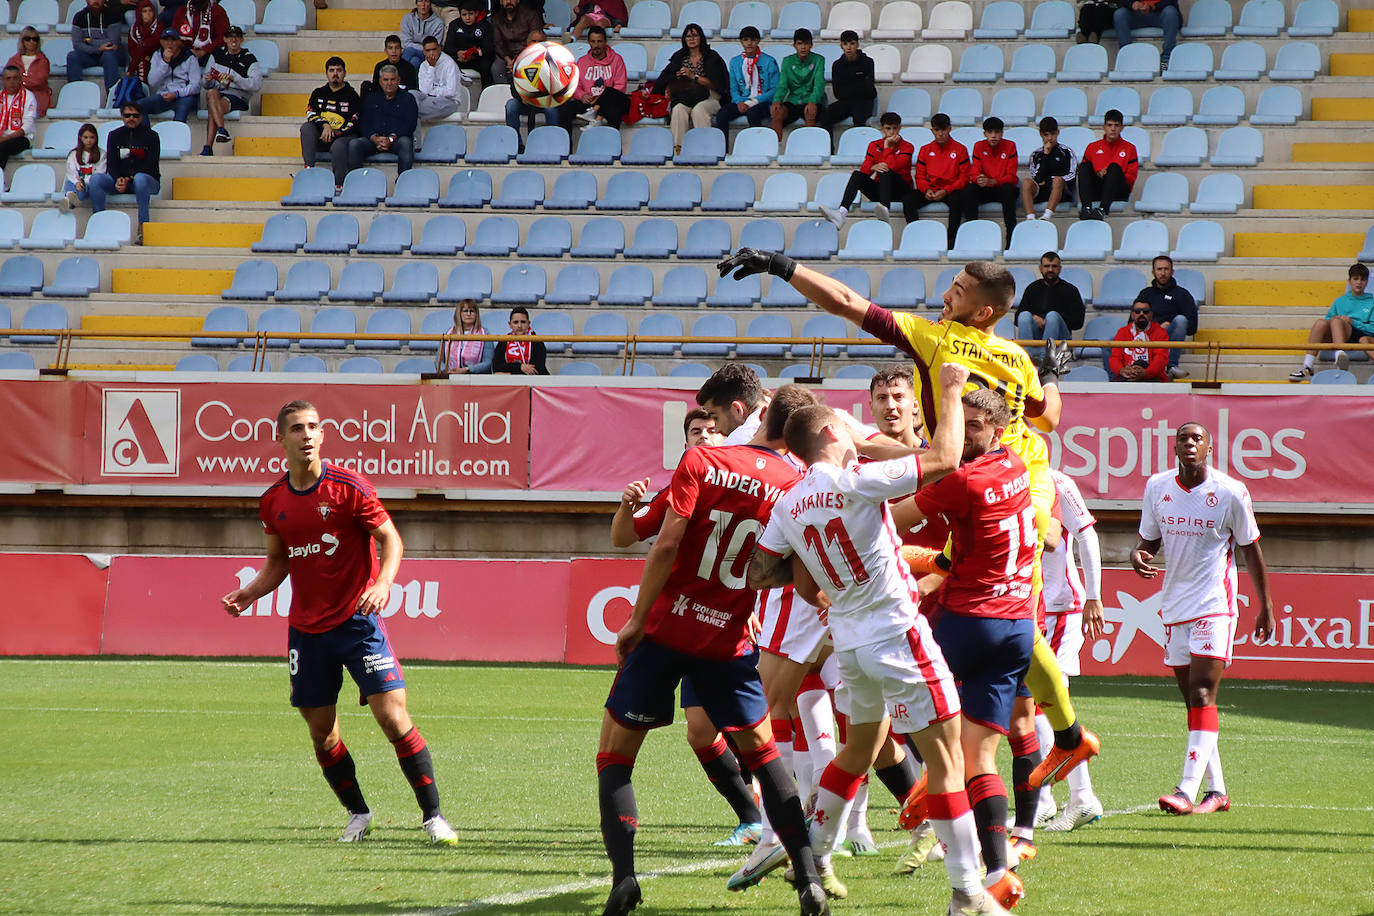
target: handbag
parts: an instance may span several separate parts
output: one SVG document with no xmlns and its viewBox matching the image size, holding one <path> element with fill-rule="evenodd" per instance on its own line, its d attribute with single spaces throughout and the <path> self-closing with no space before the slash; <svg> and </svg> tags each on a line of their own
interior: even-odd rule
<svg viewBox="0 0 1374 916">
<path fill-rule="evenodd" d="M 645 83 L 637 90 L 629 94 L 630 104 L 629 110 L 622 119 L 623 124 L 633 124 L 645 118 L 663 118 L 667 116 L 669 106 L 666 96 L 652 92 L 650 84 Z"/>
<path fill-rule="evenodd" d="M 694 80 L 685 78 L 678 78 L 671 81 L 666 88 L 665 94 L 668 98 L 670 106 L 680 104 L 692 107 L 706 100 L 710 94 L 710 89 L 701 85 Z"/>
</svg>

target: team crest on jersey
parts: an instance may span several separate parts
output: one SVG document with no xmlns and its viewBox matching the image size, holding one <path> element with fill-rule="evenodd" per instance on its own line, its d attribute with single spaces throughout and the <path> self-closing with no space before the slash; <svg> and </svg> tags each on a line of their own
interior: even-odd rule
<svg viewBox="0 0 1374 916">
<path fill-rule="evenodd" d="M 286 519 L 286 513 L 283 511 L 278 513 L 277 521 L 282 521 Z"/>
<path fill-rule="evenodd" d="M 764 458 L 756 458 L 756 468 L 761 470 L 765 468 L 767 463 Z"/>
<path fill-rule="evenodd" d="M 327 519 L 332 511 L 330 506 L 327 504 L 321 504 L 316 508 L 322 519 Z"/>
<path fill-rule="evenodd" d="M 1205 503 L 1210 508 L 1215 508 L 1218 504 L 1218 497 L 1214 494 L 1209 494 L 1206 498 Z"/>
<path fill-rule="evenodd" d="M 905 471 L 905 466 L 903 462 L 899 460 L 893 459 L 883 463 L 883 474 L 890 479 L 895 480 L 900 479 L 903 475 Z"/>
</svg>

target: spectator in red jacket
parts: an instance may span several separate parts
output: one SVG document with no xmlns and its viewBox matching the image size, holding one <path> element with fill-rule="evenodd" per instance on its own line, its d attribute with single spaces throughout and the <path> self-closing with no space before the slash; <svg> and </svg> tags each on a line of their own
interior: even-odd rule
<svg viewBox="0 0 1374 916">
<path fill-rule="evenodd" d="M 1167 366 L 1169 352 L 1167 348 L 1120 347 L 1111 349 L 1108 361 L 1108 371 L 1114 381 L 1158 382 L 1168 381 Z M 1115 334 L 1114 341 L 1165 342 L 1169 341 L 1169 333 L 1163 326 L 1153 321 L 1151 308 L 1148 302 L 1137 298 L 1130 311 L 1130 320 Z"/>
<path fill-rule="evenodd" d="M 970 162 L 967 148 L 950 136 L 950 118 L 945 113 L 935 113 L 930 122 L 934 140 L 918 151 L 915 166 L 915 189 L 906 194 L 903 201 L 905 219 L 909 223 L 918 219 L 921 208 L 938 203 L 946 204 L 949 211 L 947 240 L 949 249 L 953 247 L 965 206 L 964 200 L 970 172 Z"/>
<path fill-rule="evenodd" d="M 1010 247 L 1011 235 L 1015 225 L 1017 200 L 1019 195 L 1018 154 L 1014 142 L 1003 137 L 1004 125 L 1002 119 L 993 116 L 983 122 L 984 139 L 975 143 L 971 156 L 970 179 L 966 194 L 965 219 L 978 219 L 978 208 L 985 203 L 1000 203 L 1006 230 L 1006 247 Z"/>
<path fill-rule="evenodd" d="M 196 58 L 203 65 L 214 51 L 224 46 L 224 39 L 230 24 L 227 13 L 218 3 L 211 0 L 189 0 L 186 4 L 178 10 L 173 18 L 173 28 L 182 36 L 186 47 Z"/>
<path fill-rule="evenodd" d="M 824 205 L 820 208 L 825 217 L 838 227 L 842 226 L 859 192 L 876 203 L 875 214 L 881 219 L 888 219 L 890 205 L 894 199 L 901 199 L 912 189 L 912 161 L 915 149 L 913 144 L 900 135 L 901 116 L 893 112 L 884 112 L 879 119 L 881 136 L 868 145 L 864 160 L 857 171 L 852 172 L 838 208 L 834 209 Z"/>
<path fill-rule="evenodd" d="M 1133 144 L 1121 138 L 1124 119 L 1121 110 L 1111 109 L 1104 114 L 1103 139 L 1089 143 L 1078 170 L 1077 181 L 1080 204 L 1079 219 L 1105 220 L 1113 200 L 1128 200 L 1137 177 L 1139 168 L 1137 151 Z M 1091 205 L 1094 200 L 1100 200 L 1100 207 Z"/>
</svg>

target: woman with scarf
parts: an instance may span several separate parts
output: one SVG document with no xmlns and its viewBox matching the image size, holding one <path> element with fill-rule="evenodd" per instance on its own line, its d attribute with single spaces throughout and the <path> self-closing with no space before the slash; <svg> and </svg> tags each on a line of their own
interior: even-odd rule
<svg viewBox="0 0 1374 916">
<path fill-rule="evenodd" d="M 493 341 L 469 341 L 455 340 L 448 344 L 448 355 L 446 369 L 450 374 L 486 374 L 491 372 L 496 345 Z M 488 333 L 482 327 L 477 302 L 471 298 L 460 301 L 454 312 L 454 324 L 447 333 L 451 335 L 480 335 Z M 445 369 L 441 352 L 438 369 Z"/>
<path fill-rule="evenodd" d="M 37 117 L 44 117 L 51 104 L 51 90 L 49 86 L 50 61 L 42 51 L 39 33 L 33 26 L 25 26 L 21 34 L 18 51 L 7 61 L 7 66 L 16 66 L 22 71 L 22 86 L 32 93 L 37 105 Z"/>
<path fill-rule="evenodd" d="M 129 33 L 128 42 L 128 49 L 130 60 L 128 75 L 137 77 L 146 83 L 153 55 L 160 51 L 160 37 L 163 28 L 157 17 L 157 9 L 152 0 L 141 0 L 135 12 L 135 19 Z"/>
<path fill-rule="evenodd" d="M 681 48 L 671 56 L 667 64 L 654 83 L 654 91 L 668 97 L 670 109 L 669 118 L 675 153 L 680 152 L 683 139 L 689 127 L 709 127 L 723 100 L 730 99 L 728 66 L 718 53 L 710 49 L 701 26 L 690 22 L 684 29 Z"/>
</svg>

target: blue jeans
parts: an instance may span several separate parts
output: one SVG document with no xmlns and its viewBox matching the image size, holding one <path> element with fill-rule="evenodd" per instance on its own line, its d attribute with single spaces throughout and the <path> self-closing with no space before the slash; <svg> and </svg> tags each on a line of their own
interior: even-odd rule
<svg viewBox="0 0 1374 916">
<path fill-rule="evenodd" d="M 72 192 L 74 191 L 77 195 L 79 200 L 86 201 L 90 199 L 90 186 L 88 184 L 86 189 L 77 189 L 74 183 L 69 180 L 64 182 L 63 193 Z"/>
<path fill-rule="evenodd" d="M 1184 316 L 1176 316 L 1167 323 L 1170 341 L 1176 342 L 1188 340 L 1188 319 Z M 1177 366 L 1184 350 L 1180 349 L 1169 349 L 1168 366 L 1172 368 Z"/>
<path fill-rule="evenodd" d="M 1114 25 L 1120 47 L 1124 47 L 1132 42 L 1131 29 L 1157 27 L 1163 30 L 1163 46 L 1161 54 L 1163 60 L 1168 61 L 1177 40 L 1183 18 L 1177 6 L 1168 6 L 1158 13 L 1143 13 L 1132 10 L 1127 7 L 1119 7 L 1114 14 Z"/>
<path fill-rule="evenodd" d="M 1030 312 L 1023 312 L 1016 316 L 1016 335 L 1018 340 L 1032 340 L 1048 339 L 1064 341 L 1071 338 L 1071 333 L 1065 321 L 1059 313 L 1052 311 L 1045 316 L 1045 324 L 1043 328 L 1037 328 Z"/>
<path fill-rule="evenodd" d="M 543 109 L 522 103 L 513 97 L 505 104 L 505 123 L 516 131 L 519 137 L 521 118 L 523 114 L 529 125 L 532 129 L 535 116 L 542 111 L 547 125 L 558 126 L 558 108 Z"/>
<path fill-rule="evenodd" d="M 425 62 L 425 55 L 421 49 L 407 47 L 401 52 L 402 59 L 412 64 L 418 72 L 420 65 Z"/>
<path fill-rule="evenodd" d="M 177 97 L 171 100 L 164 99 L 161 95 L 156 93 L 137 101 L 140 108 L 148 115 L 159 113 L 170 109 L 174 110 L 174 119 L 183 123 L 187 122 L 191 114 L 198 109 L 199 94 L 183 97 Z"/>
<path fill-rule="evenodd" d="M 367 157 L 382 151 L 368 137 L 350 138 L 348 148 L 348 166 L 350 170 L 362 167 Z M 410 169 L 413 165 L 414 145 L 413 138 L 408 136 L 399 136 L 393 143 L 389 151 L 397 156 L 397 169 L 398 175 Z"/>
<path fill-rule="evenodd" d="M 127 60 L 123 49 L 100 51 L 88 51 L 75 48 L 67 54 L 66 66 L 68 82 L 79 82 L 84 78 L 82 72 L 87 67 L 102 66 L 105 89 L 108 91 L 120 77 L 120 68 Z"/>
<path fill-rule="evenodd" d="M 151 197 L 160 192 L 160 181 L 147 173 L 136 173 L 132 178 L 130 187 L 137 200 L 138 218 L 139 227 L 150 219 L 149 211 Z M 88 185 L 93 212 L 100 212 L 106 209 L 106 197 L 110 194 L 117 193 L 115 179 L 107 174 L 93 175 Z"/>
</svg>

